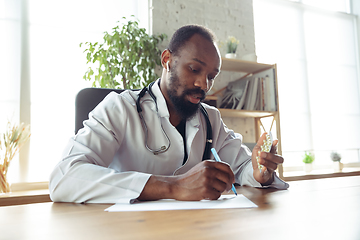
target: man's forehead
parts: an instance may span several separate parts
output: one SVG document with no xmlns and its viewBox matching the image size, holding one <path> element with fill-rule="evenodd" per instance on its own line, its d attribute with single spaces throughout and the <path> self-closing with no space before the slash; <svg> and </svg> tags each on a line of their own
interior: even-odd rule
<svg viewBox="0 0 360 240">
<path fill-rule="evenodd" d="M 220 57 L 218 49 L 215 43 L 210 41 L 207 39 L 198 34 L 194 34 L 189 40 L 185 42 L 183 46 L 179 49 L 178 53 L 179 57 L 186 57 L 197 62 L 198 62 L 203 65 L 207 65 L 209 64 L 209 60 L 211 61 L 215 61 L 219 62 L 220 61 Z"/>
<path fill-rule="evenodd" d="M 191 48 L 195 48 L 198 50 L 205 50 L 207 47 L 209 51 L 210 48 L 215 48 L 215 43 L 206 38 L 199 34 L 195 34 L 191 37 L 185 42 L 184 43 L 180 50 L 185 50 Z"/>
</svg>

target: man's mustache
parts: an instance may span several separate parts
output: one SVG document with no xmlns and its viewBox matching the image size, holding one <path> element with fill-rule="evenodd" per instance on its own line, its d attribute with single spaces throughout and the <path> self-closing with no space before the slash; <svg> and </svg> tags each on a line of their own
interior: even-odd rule
<svg viewBox="0 0 360 240">
<path fill-rule="evenodd" d="M 202 101 L 204 100 L 206 96 L 206 92 L 203 90 L 199 88 L 194 88 L 196 89 L 188 89 L 184 91 L 184 94 L 187 95 L 195 95 L 193 94 L 199 95 L 197 94 L 201 95 L 200 98 L 201 102 Z"/>
</svg>

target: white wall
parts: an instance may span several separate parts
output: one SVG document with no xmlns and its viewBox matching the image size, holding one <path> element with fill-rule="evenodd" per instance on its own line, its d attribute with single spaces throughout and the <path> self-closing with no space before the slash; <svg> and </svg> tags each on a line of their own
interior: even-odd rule
<svg viewBox="0 0 360 240">
<path fill-rule="evenodd" d="M 350 3 L 352 4 L 351 9 L 352 14 L 354 14 L 358 16 L 357 19 L 357 32 L 358 52 L 358 56 L 360 56 L 360 16 L 360 1 L 356 0 L 354 0 Z M 359 91 L 360 93 L 360 89 L 359 87 Z M 360 68 L 359 65 L 358 68 Z M 360 69 L 357 71 L 359 71 Z M 360 87 L 360 84 L 359 85 Z"/>
<path fill-rule="evenodd" d="M 235 36 L 240 42 L 237 52 L 239 57 L 251 53 L 255 53 L 255 43 L 254 30 L 253 11 L 252 0 L 173 0 L 152 0 L 152 31 L 154 34 L 165 33 L 170 38 L 173 32 L 180 27 L 187 24 L 199 24 L 207 27 L 214 31 L 220 41 L 225 41 L 229 35 Z M 223 50 L 221 54 L 225 54 Z"/>
</svg>

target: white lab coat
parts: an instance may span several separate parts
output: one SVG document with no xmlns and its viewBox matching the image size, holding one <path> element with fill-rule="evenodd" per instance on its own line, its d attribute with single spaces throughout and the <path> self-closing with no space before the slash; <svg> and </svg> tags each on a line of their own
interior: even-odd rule
<svg viewBox="0 0 360 240">
<path fill-rule="evenodd" d="M 140 102 L 148 132 L 148 146 L 153 150 L 169 144 L 166 136 L 162 133 L 161 125 L 170 139 L 170 148 L 166 152 L 156 155 L 150 152 L 145 146 L 145 129 L 140 119 L 136 108 L 137 92 L 131 91 L 125 91 L 121 94 L 111 93 L 89 114 L 89 120 L 84 121 L 84 126 L 69 142 L 66 147 L 61 160 L 51 174 L 49 186 L 51 199 L 56 202 L 71 202 L 114 203 L 127 201 L 138 197 L 151 175 L 178 175 L 186 172 L 202 160 L 205 145 L 206 133 L 206 123 L 203 115 L 198 111 L 195 116 L 186 123 L 186 146 L 188 157 L 187 162 L 183 165 L 184 152 L 182 137 L 169 120 L 169 114 L 165 100 L 156 81 L 151 90 L 157 98 L 158 113 L 154 101 L 147 92 Z M 212 127 L 213 135 L 212 147 L 216 149 L 222 161 L 229 163 L 235 175 L 237 184 L 258 187 L 262 186 L 254 179 L 252 165 L 250 159 L 251 153 L 249 149 L 242 144 L 242 136 L 233 132 L 224 125 L 219 112 L 216 108 L 203 104 L 207 110 Z M 272 186 L 283 189 L 288 188 L 287 184 L 276 177 Z"/>
</svg>

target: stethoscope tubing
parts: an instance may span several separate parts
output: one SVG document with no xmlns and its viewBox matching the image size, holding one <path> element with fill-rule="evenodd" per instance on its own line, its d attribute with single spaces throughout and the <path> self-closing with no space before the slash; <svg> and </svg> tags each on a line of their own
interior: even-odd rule
<svg viewBox="0 0 360 240">
<path fill-rule="evenodd" d="M 156 149 L 151 149 L 148 145 L 148 128 L 145 120 L 142 113 L 142 109 L 140 105 L 140 100 L 145 94 L 147 90 L 149 94 L 150 95 L 154 102 L 156 107 L 156 111 L 158 112 L 158 108 L 156 100 L 156 96 L 152 92 L 151 88 L 155 82 L 151 82 L 148 87 L 144 87 L 140 92 L 136 101 L 136 107 L 143 126 L 145 131 L 145 147 L 151 152 L 155 155 L 167 152 L 171 145 L 171 141 L 167 134 L 166 133 L 160 121 L 161 129 L 168 142 L 167 146 L 161 146 L 160 148 Z M 207 127 L 207 131 L 205 147 L 203 156 L 203 160 L 210 159 L 212 140 L 212 127 L 206 110 L 203 105 L 202 106 L 200 102 L 200 109 L 205 118 L 206 123 Z"/>
</svg>

